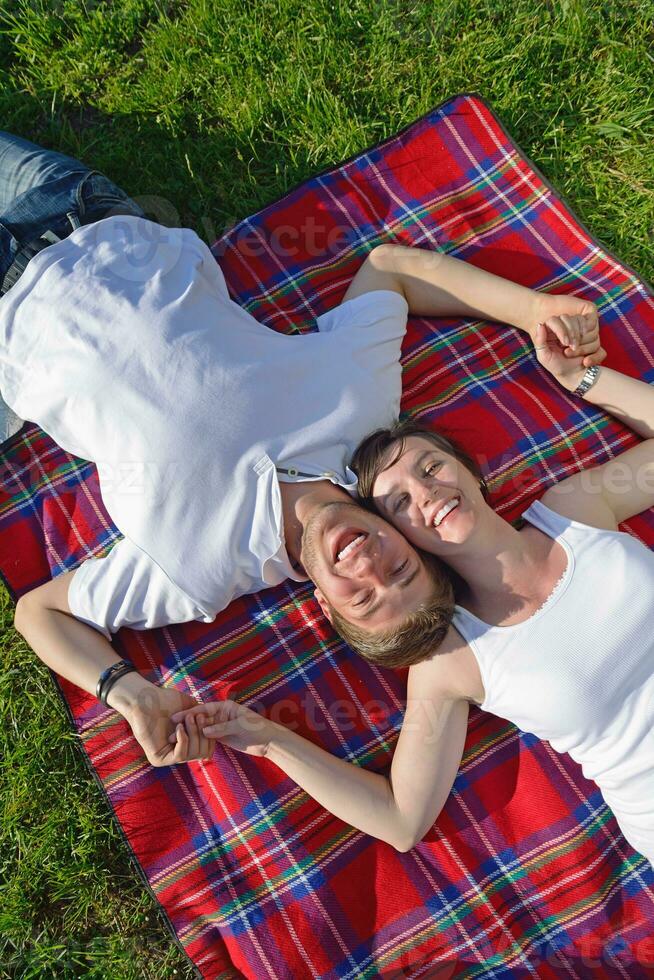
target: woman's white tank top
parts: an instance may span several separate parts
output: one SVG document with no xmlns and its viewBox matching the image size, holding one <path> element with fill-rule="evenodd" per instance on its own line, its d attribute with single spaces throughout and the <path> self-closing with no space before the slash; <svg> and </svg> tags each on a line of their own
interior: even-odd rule
<svg viewBox="0 0 654 980">
<path fill-rule="evenodd" d="M 538 500 L 533 502 L 521 516 L 564 546 L 568 560 L 567 569 L 544 604 L 526 621 L 510 626 L 491 626 L 457 604 L 452 622 L 476 655 L 485 692 L 482 708 L 547 741 L 560 753 L 566 752 L 580 764 L 583 774 L 597 783 L 629 843 L 654 865 L 654 552 L 628 533 L 595 528 L 559 515 Z"/>
</svg>

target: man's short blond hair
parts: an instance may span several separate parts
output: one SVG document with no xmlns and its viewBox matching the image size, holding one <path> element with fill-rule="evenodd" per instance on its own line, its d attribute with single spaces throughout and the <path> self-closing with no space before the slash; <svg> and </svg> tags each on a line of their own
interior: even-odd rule
<svg viewBox="0 0 654 980">
<path fill-rule="evenodd" d="M 430 658 L 442 643 L 450 627 L 454 611 L 455 597 L 453 583 L 446 566 L 433 555 L 422 554 L 421 559 L 429 572 L 433 586 L 431 594 L 419 608 L 408 614 L 399 626 L 385 631 L 374 633 L 346 620 L 329 604 L 332 620 L 335 629 L 355 651 L 371 663 L 386 667 L 407 667 Z"/>
</svg>

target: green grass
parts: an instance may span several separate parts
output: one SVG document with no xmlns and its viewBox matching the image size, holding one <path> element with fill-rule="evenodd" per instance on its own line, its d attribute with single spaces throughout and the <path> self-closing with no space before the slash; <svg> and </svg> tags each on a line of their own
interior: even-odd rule
<svg viewBox="0 0 654 980">
<path fill-rule="evenodd" d="M 654 12 L 650 0 L 548 0 L 458 0 L 430 3 L 395 0 L 190 0 L 184 2 L 36 0 L 17 6 L 16 0 L 0 0 L 0 126 L 80 158 L 150 204 L 162 221 L 189 225 L 210 242 L 235 221 L 265 206 L 300 181 L 389 136 L 458 91 L 477 91 L 488 100 L 515 138 L 597 237 L 649 281 L 654 280 L 652 240 L 654 233 Z M 193 975 L 126 855 L 107 804 L 89 775 L 48 672 L 12 630 L 13 603 L 1 592 L 2 663 L 0 668 L 2 816 L 0 900 L 0 977 L 180 978 Z"/>
</svg>

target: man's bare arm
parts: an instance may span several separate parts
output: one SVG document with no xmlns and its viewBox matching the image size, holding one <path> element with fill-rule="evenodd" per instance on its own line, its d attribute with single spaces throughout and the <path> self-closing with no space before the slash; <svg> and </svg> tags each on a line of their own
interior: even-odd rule
<svg viewBox="0 0 654 980">
<path fill-rule="evenodd" d="M 62 574 L 19 598 L 15 614 L 15 626 L 43 662 L 58 674 L 94 696 L 98 680 L 103 670 L 121 659 L 104 635 L 73 616 L 68 601 L 68 590 L 74 571 Z M 196 726 L 178 729 L 179 740 L 174 747 L 169 744 L 168 737 L 175 727 L 169 718 L 175 711 L 195 705 L 197 701 L 184 692 L 152 684 L 136 670 L 119 678 L 112 686 L 107 697 L 107 704 L 125 717 L 150 763 L 156 767 L 210 757 L 216 741 L 203 737 Z"/>
<path fill-rule="evenodd" d="M 355 275 L 343 298 L 343 302 L 374 290 L 394 290 L 406 298 L 411 315 L 436 317 L 441 316 L 482 319 L 510 324 L 526 333 L 533 339 L 537 323 L 551 321 L 548 326 L 563 345 L 577 344 L 574 352 L 568 347 L 566 355 L 584 355 L 583 367 L 601 363 L 607 355 L 599 343 L 599 322 L 595 304 L 578 296 L 567 294 L 552 294 L 530 289 L 438 251 L 388 243 L 383 243 L 373 249 Z M 580 317 L 585 317 L 583 334 L 580 325 Z"/>
</svg>

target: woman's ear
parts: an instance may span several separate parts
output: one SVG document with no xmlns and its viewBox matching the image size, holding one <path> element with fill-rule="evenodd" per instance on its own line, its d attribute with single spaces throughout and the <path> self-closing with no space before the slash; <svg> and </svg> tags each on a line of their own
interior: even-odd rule
<svg viewBox="0 0 654 980">
<path fill-rule="evenodd" d="M 314 591 L 314 596 L 327 620 L 333 625 L 333 621 L 330 607 L 325 597 L 319 588 L 317 586 Z"/>
</svg>

